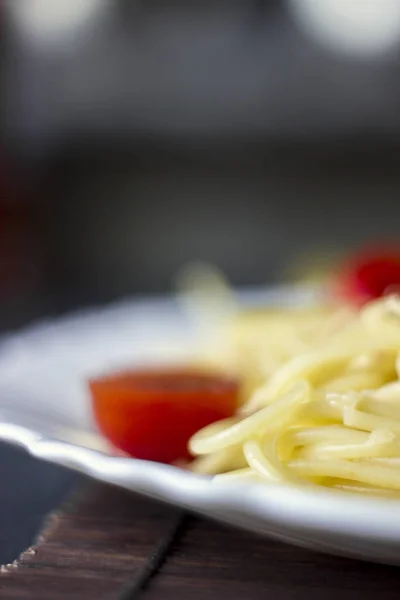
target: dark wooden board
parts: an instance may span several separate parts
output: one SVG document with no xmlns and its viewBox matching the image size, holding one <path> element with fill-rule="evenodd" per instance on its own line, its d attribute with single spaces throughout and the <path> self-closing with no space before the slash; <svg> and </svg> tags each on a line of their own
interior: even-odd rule
<svg viewBox="0 0 400 600">
<path fill-rule="evenodd" d="M 16 447 L 0 442 L 0 565 L 12 561 L 23 550 L 31 544 L 45 517 L 49 512 L 60 504 L 84 479 L 78 473 L 48 462 L 36 460 L 21 448 Z"/>
<path fill-rule="evenodd" d="M 132 598 L 147 600 L 225 600 L 255 600 L 269 598 L 276 600 L 319 600 L 398 599 L 400 594 L 400 569 L 348 560 L 315 553 L 225 527 L 191 516 L 184 516 L 174 509 L 107 486 L 91 484 L 49 517 L 33 549 L 26 551 L 14 565 L 3 567 L 0 576 L 0 600 L 63 600 L 73 598 L 85 600 L 119 599 L 126 584 L 141 581 L 143 585 L 136 585 Z M 161 549 L 165 550 L 165 561 L 154 564 L 154 555 Z M 146 571 L 153 560 L 154 572 Z"/>
</svg>

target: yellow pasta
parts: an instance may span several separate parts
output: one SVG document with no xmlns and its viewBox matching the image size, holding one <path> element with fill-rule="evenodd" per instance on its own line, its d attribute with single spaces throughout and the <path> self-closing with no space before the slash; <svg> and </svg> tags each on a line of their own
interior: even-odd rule
<svg viewBox="0 0 400 600">
<path fill-rule="evenodd" d="M 309 387 L 306 382 L 301 381 L 289 392 L 281 397 L 274 403 L 240 421 L 233 424 L 221 430 L 214 432 L 215 426 L 214 424 L 194 435 L 189 442 L 189 449 L 195 454 L 206 454 L 212 451 L 217 451 L 236 444 L 242 443 L 249 437 L 258 433 L 274 435 L 278 431 L 285 428 L 292 423 L 303 405 L 309 401 Z"/>
<path fill-rule="evenodd" d="M 194 435 L 189 444 L 190 451 L 199 458 L 193 462 L 193 471 L 215 475 L 215 482 L 283 482 L 295 485 L 318 485 L 352 493 L 394 495 L 400 494 L 400 298 L 395 295 L 369 303 L 359 311 L 318 306 L 301 309 L 280 309 L 244 312 L 230 310 L 229 317 L 222 322 L 219 332 L 221 343 L 208 352 L 207 360 L 212 364 L 238 373 L 243 382 L 243 403 L 236 418 L 212 425 Z"/>
</svg>

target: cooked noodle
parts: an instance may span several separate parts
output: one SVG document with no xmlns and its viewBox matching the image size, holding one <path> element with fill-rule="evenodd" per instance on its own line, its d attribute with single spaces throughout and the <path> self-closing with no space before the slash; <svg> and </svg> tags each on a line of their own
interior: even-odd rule
<svg viewBox="0 0 400 600">
<path fill-rule="evenodd" d="M 192 467 L 196 472 L 216 475 L 215 481 L 258 481 L 313 485 L 317 484 L 350 492 L 393 495 L 400 491 L 400 297 L 392 296 L 369 303 L 360 311 L 319 306 L 301 309 L 281 309 L 231 314 L 220 330 L 220 344 L 213 344 L 214 353 L 208 352 L 208 360 L 222 368 L 228 368 L 239 374 L 243 381 L 243 402 L 236 417 L 210 426 L 196 433 L 189 442 L 190 451 L 197 457 Z"/>
</svg>

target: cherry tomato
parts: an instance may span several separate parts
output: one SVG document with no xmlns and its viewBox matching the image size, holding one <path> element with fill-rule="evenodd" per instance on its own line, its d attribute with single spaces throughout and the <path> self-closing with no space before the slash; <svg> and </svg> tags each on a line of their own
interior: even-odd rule
<svg viewBox="0 0 400 600">
<path fill-rule="evenodd" d="M 334 282 L 334 293 L 341 298 L 357 305 L 361 305 L 369 301 L 380 297 L 391 292 L 395 292 L 400 290 L 400 250 L 382 249 L 372 249 L 362 253 L 350 260 L 340 271 Z"/>
<path fill-rule="evenodd" d="M 238 383 L 230 378 L 184 368 L 186 369 L 136 370 L 93 379 L 89 382 L 95 419 L 101 432 L 115 447 L 137 458 L 166 463 L 190 458 L 187 448 L 188 441 L 193 434 L 203 427 L 215 421 L 232 416 L 237 408 L 238 390 Z"/>
</svg>

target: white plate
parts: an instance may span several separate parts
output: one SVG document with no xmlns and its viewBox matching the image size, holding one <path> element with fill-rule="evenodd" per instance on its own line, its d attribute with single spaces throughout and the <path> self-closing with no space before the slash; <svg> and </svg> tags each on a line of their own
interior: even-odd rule
<svg viewBox="0 0 400 600">
<path fill-rule="evenodd" d="M 94 434 L 88 437 L 81 431 L 94 432 L 85 380 L 88 375 L 103 369 L 164 360 L 167 354 L 174 359 L 189 353 L 193 346 L 193 332 L 175 304 L 167 298 L 123 303 L 105 309 L 87 312 L 55 322 L 44 323 L 2 340 L 0 347 L 0 439 L 22 445 L 34 456 L 78 470 L 100 480 L 184 507 L 216 519 L 288 542 L 322 551 L 386 563 L 400 564 L 400 502 L 393 499 L 374 499 L 321 489 L 313 492 L 282 485 L 255 485 L 247 486 L 215 484 L 208 478 L 198 476 L 167 466 L 114 456 L 108 452 L 106 444 Z M 280 288 L 259 294 L 245 295 L 245 302 L 257 302 L 261 297 L 269 303 L 296 302 L 307 300 L 307 293 Z"/>
</svg>

